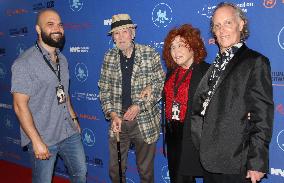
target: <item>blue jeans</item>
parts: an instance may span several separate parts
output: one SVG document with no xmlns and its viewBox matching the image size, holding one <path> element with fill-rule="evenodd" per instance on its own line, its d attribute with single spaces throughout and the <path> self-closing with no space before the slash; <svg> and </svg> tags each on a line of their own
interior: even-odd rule
<svg viewBox="0 0 284 183">
<path fill-rule="evenodd" d="M 35 158 L 31 142 L 29 145 L 29 151 L 31 156 L 32 166 L 32 183 L 51 183 L 55 164 L 58 155 L 63 159 L 64 163 L 67 168 L 71 182 L 74 183 L 86 183 L 86 177 L 87 169 L 85 159 L 85 155 L 81 138 L 80 134 L 76 134 L 54 145 L 48 147 L 50 154 L 51 152 L 51 157 L 47 160 L 40 160 Z"/>
</svg>

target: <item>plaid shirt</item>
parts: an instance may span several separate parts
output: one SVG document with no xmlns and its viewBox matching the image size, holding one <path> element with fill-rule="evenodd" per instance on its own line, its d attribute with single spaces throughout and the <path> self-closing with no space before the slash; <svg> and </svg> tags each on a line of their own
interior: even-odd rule
<svg viewBox="0 0 284 183">
<path fill-rule="evenodd" d="M 135 53 L 134 62 L 131 80 L 131 93 L 132 103 L 138 105 L 140 108 L 140 112 L 136 118 L 141 133 L 146 143 L 150 144 L 157 141 L 160 131 L 160 117 L 159 100 L 160 100 L 164 82 L 165 75 L 160 62 L 160 55 L 153 49 L 144 45 L 135 44 Z M 100 80 L 99 79 L 100 97 L 103 110 L 107 119 L 110 119 L 110 112 L 116 112 L 119 116 L 123 117 L 122 108 L 122 76 L 120 63 L 119 48 L 114 48 L 105 53 L 104 62 L 102 66 Z M 152 97 L 150 101 L 145 101 L 139 97 L 142 90 L 149 85 L 151 85 L 152 91 Z"/>
</svg>

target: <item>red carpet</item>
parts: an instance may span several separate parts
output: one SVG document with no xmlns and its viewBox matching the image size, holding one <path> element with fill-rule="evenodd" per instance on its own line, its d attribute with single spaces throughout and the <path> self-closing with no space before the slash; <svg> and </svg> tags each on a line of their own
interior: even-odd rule
<svg viewBox="0 0 284 183">
<path fill-rule="evenodd" d="M 9 162 L 8 161 L 0 160 L 0 182 L 3 183 L 30 183 L 32 182 L 31 175 L 31 169 L 26 167 Z M 70 183 L 70 181 L 66 179 L 60 177 L 54 176 L 52 183 Z"/>
</svg>

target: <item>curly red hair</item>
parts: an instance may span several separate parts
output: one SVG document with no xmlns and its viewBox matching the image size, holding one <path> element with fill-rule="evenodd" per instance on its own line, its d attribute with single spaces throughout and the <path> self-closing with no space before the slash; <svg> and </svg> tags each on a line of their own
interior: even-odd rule
<svg viewBox="0 0 284 183">
<path fill-rule="evenodd" d="M 198 63 L 202 62 L 207 55 L 203 40 L 202 40 L 199 29 L 193 27 L 193 26 L 189 24 L 185 24 L 181 26 L 173 29 L 169 32 L 165 39 L 164 43 L 163 54 L 163 59 L 165 60 L 167 68 L 169 69 L 173 69 L 177 67 L 178 65 L 174 62 L 170 51 L 171 45 L 174 40 L 177 36 L 179 36 L 184 39 L 185 43 L 185 44 L 189 45 L 189 49 L 193 50 L 194 56 L 194 63 Z"/>
</svg>

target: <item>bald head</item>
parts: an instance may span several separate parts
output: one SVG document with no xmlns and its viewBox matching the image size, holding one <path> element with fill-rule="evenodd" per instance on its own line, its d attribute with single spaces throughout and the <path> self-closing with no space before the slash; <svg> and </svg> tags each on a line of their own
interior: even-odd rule
<svg viewBox="0 0 284 183">
<path fill-rule="evenodd" d="M 42 25 L 42 24 L 44 20 L 45 19 L 51 15 L 56 17 L 59 18 L 60 21 L 61 19 L 58 12 L 56 10 L 52 9 L 45 9 L 41 11 L 40 11 L 37 16 L 36 23 L 38 25 Z"/>
<path fill-rule="evenodd" d="M 64 45 L 65 40 L 64 33 L 63 25 L 61 21 L 61 19 L 59 15 L 56 10 L 50 9 L 45 9 L 38 14 L 37 19 L 36 25 L 35 27 L 38 34 L 38 39 L 40 44 L 46 46 L 60 48 Z"/>
</svg>

